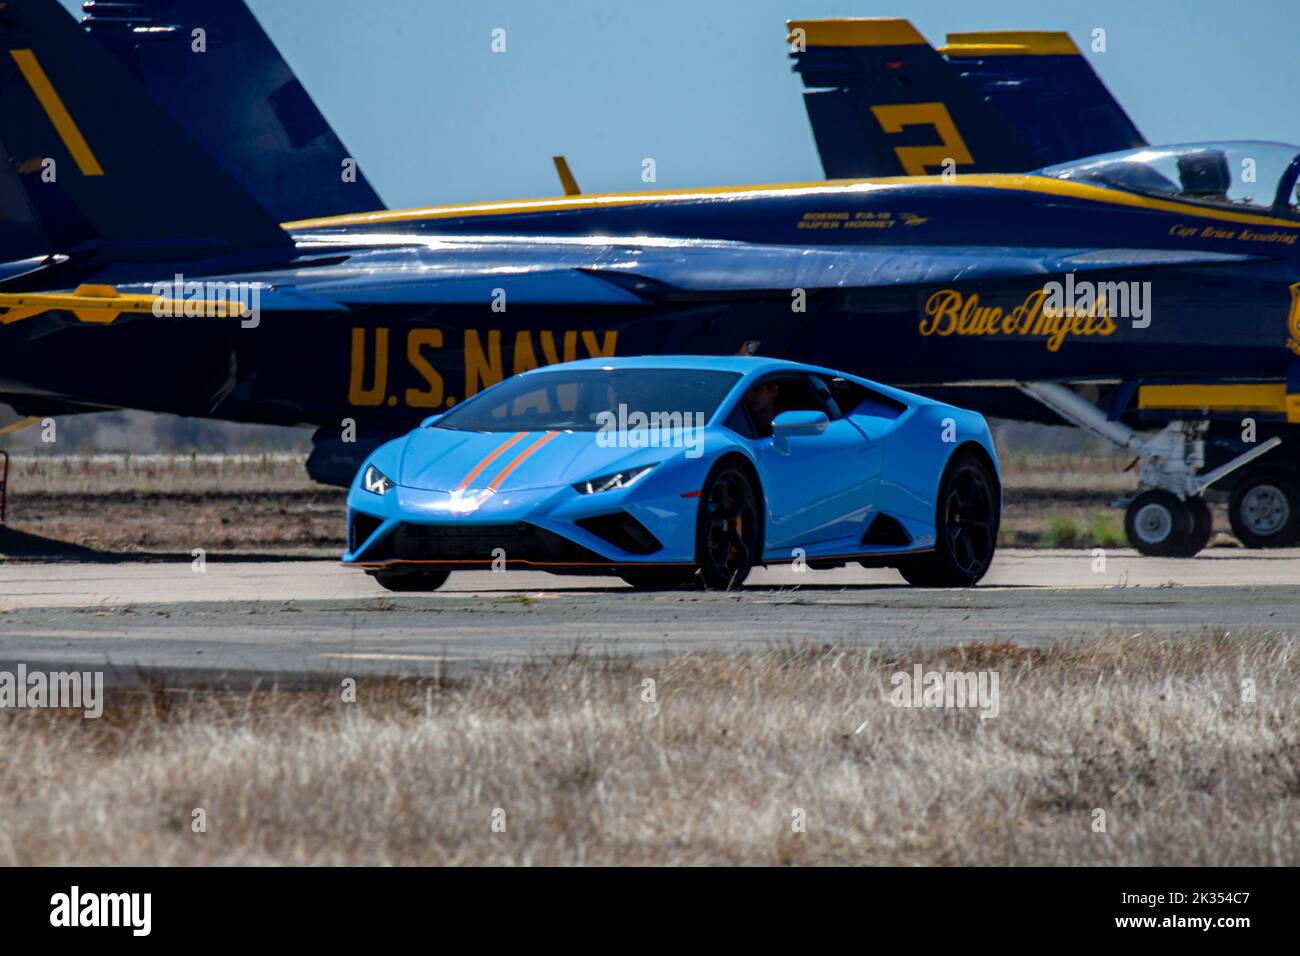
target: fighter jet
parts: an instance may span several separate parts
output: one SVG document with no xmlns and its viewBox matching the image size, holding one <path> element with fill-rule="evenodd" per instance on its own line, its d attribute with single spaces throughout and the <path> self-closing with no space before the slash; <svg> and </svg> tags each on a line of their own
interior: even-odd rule
<svg viewBox="0 0 1300 956">
<path fill-rule="evenodd" d="M 947 34 L 946 44 L 935 51 L 907 19 L 870 18 L 789 22 L 790 57 L 805 86 L 804 102 L 828 179 L 923 173 L 1000 173 L 1019 172 L 1149 144 L 1066 32 L 1004 31 Z M 1207 468 L 1225 464 L 1249 449 L 1255 431 L 1242 423 L 1275 418 L 1277 389 L 1219 388 L 1216 393 L 1234 397 L 1214 407 L 1189 407 L 1184 403 L 1197 393 L 1151 387 L 1134 390 L 1130 381 L 1079 384 L 1074 389 L 1126 424 L 1163 427 L 1173 420 L 1199 415 L 1209 420 L 1204 435 Z M 1294 452 L 1289 447 L 1258 458 L 1247 467 L 1225 473 L 1213 486 L 1214 494 L 1229 496 L 1229 514 L 1236 536 L 1249 547 L 1266 547 L 1294 539 L 1287 531 L 1295 500 Z M 921 389 L 934 398 L 966 404 L 1005 418 L 1058 424 L 1076 422 L 1037 402 L 1026 402 L 1016 388 L 963 384 Z M 1123 448 L 1129 439 L 1128 430 L 1089 429 Z M 1092 52 L 1104 52 L 1104 31 L 1093 31 Z M 1295 437 L 1294 428 L 1265 428 Z"/>
<path fill-rule="evenodd" d="M 1010 383 L 1079 424 L 1115 435 L 1140 458 L 1139 487 L 1126 511 L 1130 540 L 1146 553 L 1194 554 L 1210 535 L 1205 489 L 1278 445 L 1273 435 L 1207 472 L 1204 462 L 1205 409 L 1230 409 L 1246 395 L 1277 424 L 1300 421 L 1298 147 L 1256 143 L 1140 148 L 1020 174 L 943 175 L 561 197 L 355 213 L 279 223 L 142 89 L 129 72 L 50 0 L 12 0 L 0 14 L 0 129 L 30 213 L 55 251 L 0 266 L 0 392 L 32 413 L 63 403 L 317 426 L 311 473 L 344 484 L 375 445 L 513 373 L 559 361 L 614 355 L 752 352 L 830 366 L 896 384 Z M 1154 436 L 1138 433 L 1064 383 L 1119 383 L 1131 398 L 1187 411 Z M 1294 484 L 1283 487 L 1287 511 L 1275 542 L 1296 535 Z"/>
</svg>

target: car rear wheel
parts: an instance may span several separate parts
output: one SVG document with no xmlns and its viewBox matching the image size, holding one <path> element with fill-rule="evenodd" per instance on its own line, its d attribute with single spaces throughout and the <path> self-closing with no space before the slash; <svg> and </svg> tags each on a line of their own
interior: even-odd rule
<svg viewBox="0 0 1300 956">
<path fill-rule="evenodd" d="M 646 568 L 626 569 L 618 573 L 622 580 L 634 588 L 646 590 L 671 590 L 688 586 L 696 581 L 696 569 L 692 567 L 648 567 Z"/>
<path fill-rule="evenodd" d="M 446 582 L 450 574 L 448 570 L 438 569 L 436 570 L 405 571 L 388 571 L 376 572 L 372 575 L 383 588 L 397 592 L 409 592 L 432 591 L 437 589 Z"/>
<path fill-rule="evenodd" d="M 759 559 L 760 537 L 758 499 L 752 482 L 745 470 L 732 462 L 724 462 L 709 475 L 702 490 L 697 523 L 696 557 L 702 579 L 707 587 L 722 590 L 736 589 L 742 586 L 754 563 Z"/>
<path fill-rule="evenodd" d="M 996 480 L 990 468 L 976 455 L 964 452 L 953 456 L 941 482 L 936 511 L 935 549 L 931 554 L 899 567 L 900 574 L 912 585 L 927 587 L 969 587 L 978 582 L 986 573 L 993 560 L 1000 521 L 1000 506 Z"/>
</svg>

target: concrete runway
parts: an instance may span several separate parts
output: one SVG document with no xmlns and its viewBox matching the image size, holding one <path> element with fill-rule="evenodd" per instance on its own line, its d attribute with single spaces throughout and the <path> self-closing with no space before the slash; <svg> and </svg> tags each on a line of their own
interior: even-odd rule
<svg viewBox="0 0 1300 956">
<path fill-rule="evenodd" d="M 759 649 L 808 643 L 892 647 L 941 647 L 977 639 L 1043 644 L 1120 632 L 1198 638 L 1222 629 L 1300 632 L 1300 550 L 1264 551 L 1216 549 L 1190 561 L 1143 558 L 1128 550 L 1109 551 L 1101 571 L 1088 551 L 1003 551 L 982 586 L 964 591 L 913 589 L 891 570 L 758 571 L 743 592 L 634 592 L 614 578 L 553 576 L 534 572 L 456 573 L 441 590 L 425 596 L 385 592 L 363 573 L 327 560 L 208 560 L 204 573 L 194 573 L 189 562 L 0 563 L 0 667 L 105 669 L 110 683 L 132 683 L 163 671 L 169 684 L 385 673 L 448 673 L 571 652 L 646 656 L 703 649 Z"/>
</svg>

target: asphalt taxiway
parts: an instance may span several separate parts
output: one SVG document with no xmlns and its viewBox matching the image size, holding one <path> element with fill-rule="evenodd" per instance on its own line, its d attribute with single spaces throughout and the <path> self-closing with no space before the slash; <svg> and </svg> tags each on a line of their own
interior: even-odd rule
<svg viewBox="0 0 1300 956">
<path fill-rule="evenodd" d="M 979 640 L 1006 640 L 1039 645 L 1116 633 L 1195 639 L 1226 630 L 1300 633 L 1300 549 L 1267 552 L 1216 548 L 1190 560 L 1143 558 L 1130 551 L 1109 550 L 1103 564 L 1089 551 L 1003 551 L 980 587 L 964 590 L 911 589 L 891 570 L 756 571 L 743 592 L 635 592 L 614 578 L 554 576 L 538 572 L 461 572 L 433 594 L 387 593 L 363 573 L 328 560 L 209 559 L 199 573 L 190 560 L 0 563 L 0 669 L 19 662 L 36 667 L 106 670 L 109 681 L 129 683 L 162 675 L 167 683 L 227 682 L 378 673 L 446 673 L 577 652 L 652 657 L 663 653 L 830 644 L 895 648 L 938 647 Z"/>
</svg>

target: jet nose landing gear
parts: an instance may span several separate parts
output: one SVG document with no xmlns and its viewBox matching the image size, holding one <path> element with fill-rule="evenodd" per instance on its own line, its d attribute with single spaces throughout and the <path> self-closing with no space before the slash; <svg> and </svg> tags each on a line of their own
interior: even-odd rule
<svg viewBox="0 0 1300 956">
<path fill-rule="evenodd" d="M 1125 527 L 1128 543 L 1143 555 L 1191 558 L 1207 545 L 1213 531 L 1211 513 L 1203 495 L 1210 486 L 1255 461 L 1282 443 L 1276 435 L 1205 473 L 1205 435 L 1210 421 L 1172 421 L 1156 434 L 1144 435 L 1116 420 L 1063 385 L 1045 382 L 1019 382 L 1018 389 L 1056 411 L 1065 420 L 1138 456 L 1140 492 L 1120 498 L 1115 504 L 1126 508 Z M 1300 491 L 1284 477 L 1272 475 L 1264 483 L 1249 476 L 1239 481 L 1229 509 L 1234 531 L 1247 546 L 1280 546 L 1300 540 Z M 1254 531 L 1262 535 L 1268 544 L 1251 544 Z"/>
<path fill-rule="evenodd" d="M 1143 555 L 1167 557 L 1192 557 L 1207 545 L 1213 530 L 1210 509 L 1202 497 L 1180 499 L 1169 491 L 1154 489 L 1139 493 L 1128 506 L 1125 515 L 1125 529 L 1128 542 Z"/>
</svg>

